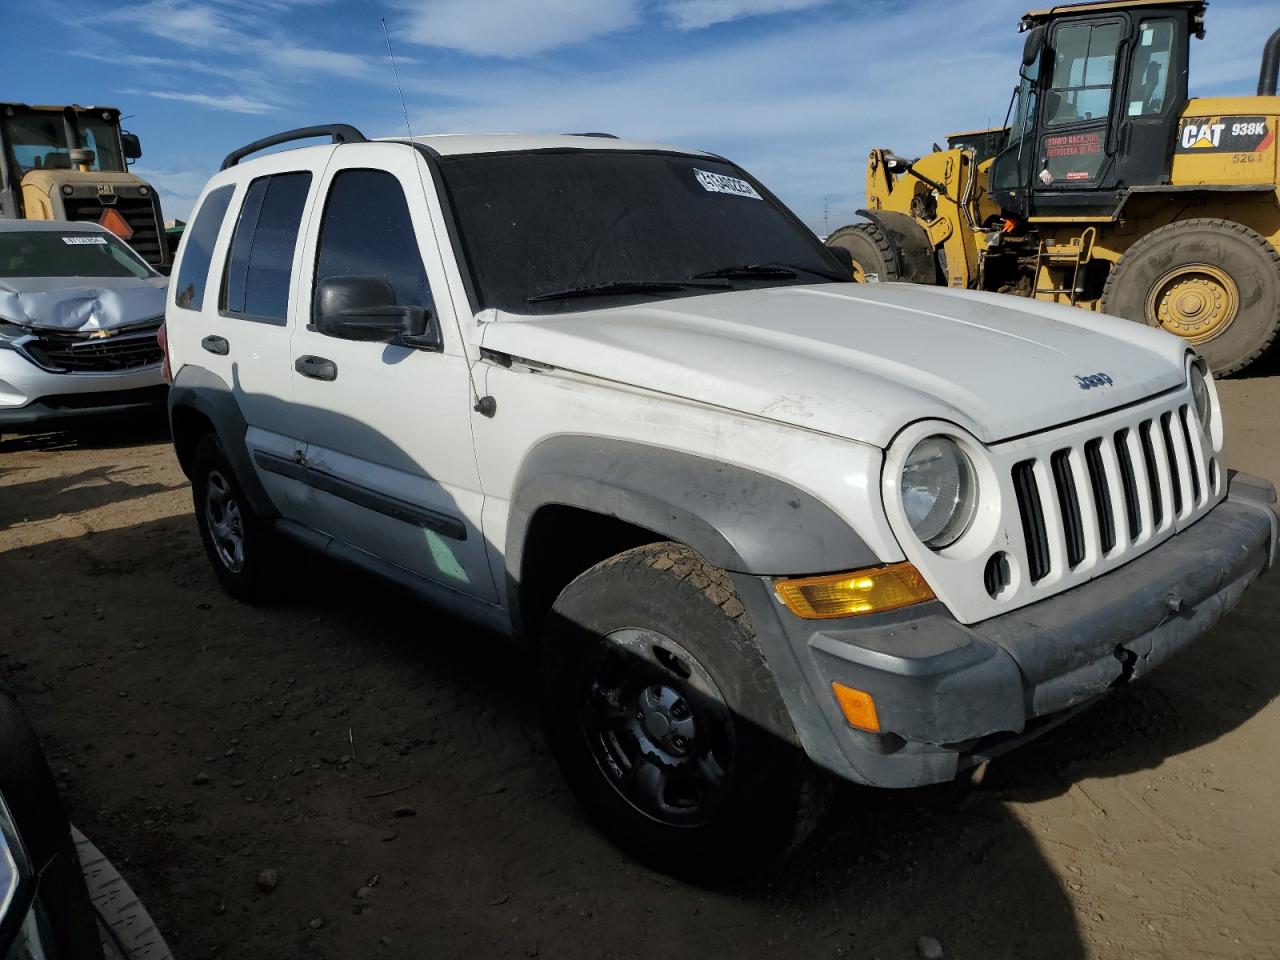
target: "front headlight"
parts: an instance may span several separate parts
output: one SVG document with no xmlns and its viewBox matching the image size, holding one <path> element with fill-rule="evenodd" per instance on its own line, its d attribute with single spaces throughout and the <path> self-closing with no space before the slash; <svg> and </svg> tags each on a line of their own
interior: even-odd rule
<svg viewBox="0 0 1280 960">
<path fill-rule="evenodd" d="M 1212 412 L 1212 402 L 1210 390 L 1202 366 L 1203 362 L 1197 358 L 1190 366 L 1190 387 L 1197 415 L 1202 429 L 1208 432 L 1210 428 L 1210 419 Z"/>
<path fill-rule="evenodd" d="M 945 436 L 931 436 L 919 442 L 908 456 L 903 467 L 900 485 L 903 507 L 913 531 L 925 545 L 935 550 L 942 549 L 958 540 L 968 528 L 973 518 L 978 500 L 978 481 L 973 465 L 957 443 Z"/>
<path fill-rule="evenodd" d="M 49 948 L 50 927 L 47 916 L 34 898 L 35 876 L 4 799 L 0 796 L 0 956 L 5 960 L 49 960 L 52 954 Z"/>
<path fill-rule="evenodd" d="M 12 345 L 12 343 L 27 335 L 27 330 L 24 328 L 0 317 L 0 350 Z"/>
</svg>

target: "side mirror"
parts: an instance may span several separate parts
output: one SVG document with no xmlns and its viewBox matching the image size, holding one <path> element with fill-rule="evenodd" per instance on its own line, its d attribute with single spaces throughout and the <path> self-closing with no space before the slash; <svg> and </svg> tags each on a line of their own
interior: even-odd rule
<svg viewBox="0 0 1280 960">
<path fill-rule="evenodd" d="M 852 280 L 854 276 L 854 261 L 851 251 L 842 246 L 834 245 L 827 245 L 827 250 L 839 261 L 841 268 L 849 279 Z"/>
<path fill-rule="evenodd" d="M 125 159 L 130 161 L 140 159 L 142 155 L 142 151 L 140 141 L 136 134 L 125 132 L 121 132 L 120 136 Z"/>
<path fill-rule="evenodd" d="M 1023 67 L 1027 68 L 1036 62 L 1040 55 L 1044 45 L 1045 29 L 1044 25 L 1037 25 L 1030 30 L 1025 41 L 1022 59 Z"/>
<path fill-rule="evenodd" d="M 375 276 L 335 276 L 323 280 L 316 291 L 312 326 L 321 333 L 343 339 L 374 342 L 399 342 L 408 346 L 438 349 L 440 345 L 437 329 L 429 331 L 429 311 L 422 307 L 396 305 L 394 289 L 384 278 Z"/>
</svg>

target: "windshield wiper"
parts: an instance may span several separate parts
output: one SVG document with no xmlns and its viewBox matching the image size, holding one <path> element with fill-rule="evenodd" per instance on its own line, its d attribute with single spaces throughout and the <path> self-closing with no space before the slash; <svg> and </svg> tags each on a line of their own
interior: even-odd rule
<svg viewBox="0 0 1280 960">
<path fill-rule="evenodd" d="M 696 282 L 698 278 L 691 278 L 687 280 L 665 281 L 613 281 L 563 289 L 527 297 L 526 302 L 532 303 L 555 300 L 632 293 L 659 293 L 676 291 L 687 288 L 728 289 L 727 284 L 705 283 Z"/>
<path fill-rule="evenodd" d="M 718 278 L 730 279 L 741 278 L 782 279 L 795 279 L 800 272 L 833 280 L 842 280 L 847 279 L 824 271 L 795 264 L 765 263 L 763 264 L 749 264 L 738 266 L 729 266 L 694 274 L 689 279 Z"/>
</svg>

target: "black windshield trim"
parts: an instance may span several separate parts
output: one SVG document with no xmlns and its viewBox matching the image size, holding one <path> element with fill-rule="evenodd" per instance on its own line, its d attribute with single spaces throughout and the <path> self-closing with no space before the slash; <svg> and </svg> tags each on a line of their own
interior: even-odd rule
<svg viewBox="0 0 1280 960">
<path fill-rule="evenodd" d="M 757 179 L 737 164 L 714 153 L 655 149 L 603 149 L 595 146 L 518 149 L 506 151 L 481 151 L 444 155 L 427 144 L 413 143 L 423 157 L 430 171 L 445 218 L 447 233 L 459 267 L 472 315 L 486 308 L 481 300 L 473 261 L 458 221 L 455 203 L 448 180 L 440 168 L 450 161 L 470 158 L 515 156 L 535 154 L 590 154 L 600 156 L 635 155 L 710 160 L 725 164 L 751 185 L 763 199 L 808 239 L 812 241 L 813 248 L 832 265 L 832 274 L 839 277 L 844 271 L 839 261 L 808 226 Z"/>
</svg>

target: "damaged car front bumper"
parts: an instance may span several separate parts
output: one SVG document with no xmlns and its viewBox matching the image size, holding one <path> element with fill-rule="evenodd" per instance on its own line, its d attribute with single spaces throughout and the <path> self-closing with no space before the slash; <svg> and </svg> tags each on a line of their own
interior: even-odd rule
<svg viewBox="0 0 1280 960">
<path fill-rule="evenodd" d="M 807 753 L 820 765 L 849 780 L 882 787 L 907 787 L 944 781 L 1053 727 L 1115 686 L 1144 675 L 1210 629 L 1275 560 L 1279 527 L 1275 489 L 1265 481 L 1234 473 L 1226 498 L 1205 516 L 1148 553 L 1099 578 L 1058 595 L 977 624 L 962 625 L 936 600 L 887 614 L 814 623 L 791 615 L 773 596 L 767 578 L 734 577 L 789 709 L 793 727 Z M 833 681 L 870 694 L 878 712 L 880 731 L 873 734 L 850 727 L 832 695 Z"/>
<path fill-rule="evenodd" d="M 0 428 L 37 424 L 65 418 L 112 414 L 164 402 L 167 389 L 163 383 L 160 348 L 156 340 L 156 324 L 152 323 L 114 332 L 109 336 L 36 330 L 19 337 L 0 339 Z"/>
</svg>

